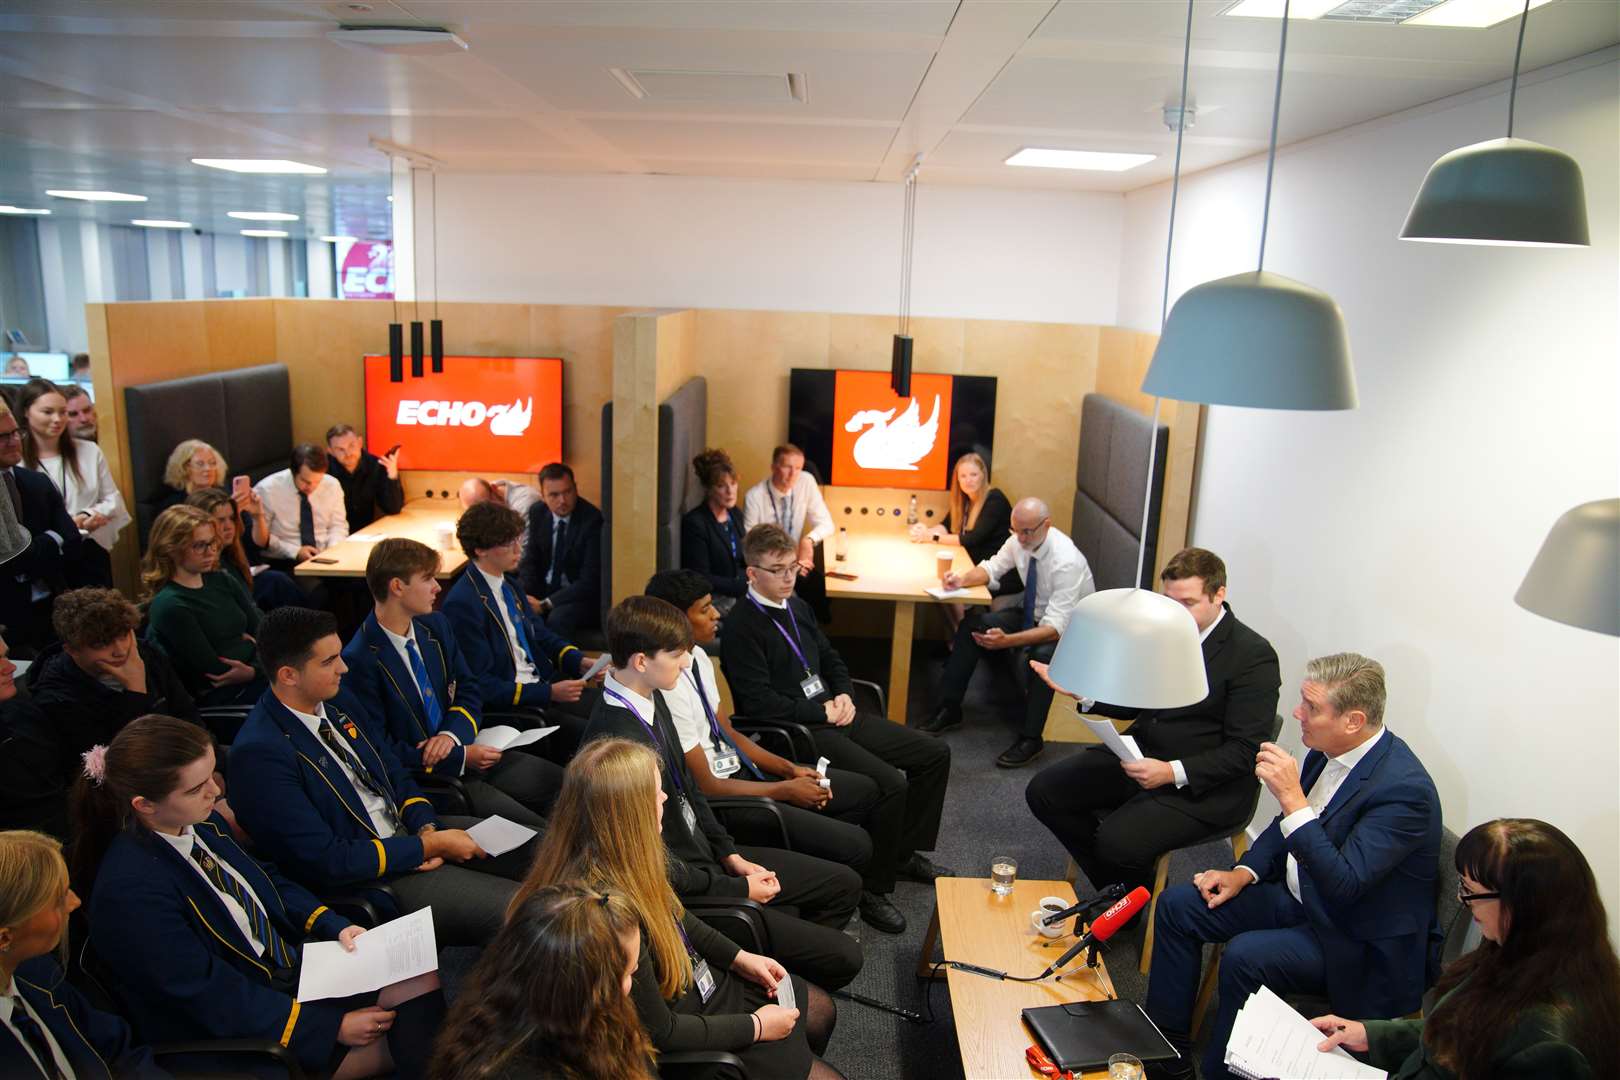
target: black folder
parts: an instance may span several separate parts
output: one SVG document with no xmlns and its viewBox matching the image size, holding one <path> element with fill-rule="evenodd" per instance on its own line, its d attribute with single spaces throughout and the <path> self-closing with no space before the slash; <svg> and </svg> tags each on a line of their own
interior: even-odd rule
<svg viewBox="0 0 1620 1080">
<path fill-rule="evenodd" d="M 1111 1000 L 1067 1003 L 1062 1005 L 1023 1009 L 1022 1016 L 1048 1057 L 1063 1069 L 1077 1071 L 1106 1066 L 1109 1057 L 1118 1053 L 1128 1053 L 1145 1062 L 1175 1058 L 1177 1052 L 1142 1009 L 1132 1001 Z"/>
</svg>

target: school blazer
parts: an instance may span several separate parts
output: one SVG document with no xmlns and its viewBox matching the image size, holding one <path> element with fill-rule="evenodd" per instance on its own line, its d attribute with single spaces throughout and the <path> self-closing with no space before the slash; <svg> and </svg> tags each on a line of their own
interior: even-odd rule
<svg viewBox="0 0 1620 1080">
<path fill-rule="evenodd" d="M 519 609 L 534 656 L 539 682 L 519 685 L 500 610 L 503 601 L 494 595 L 482 574 L 469 563 L 455 582 L 440 608 L 448 619 L 463 656 L 474 677 L 481 701 L 494 706 L 525 705 L 543 707 L 550 702 L 550 682 L 559 670 L 574 679 L 581 675 L 583 652 L 546 627 L 543 621 L 528 616 L 522 588 L 510 575 L 505 579 L 517 592 Z"/>
<path fill-rule="evenodd" d="M 78 1080 L 107 1080 L 131 1078 L 142 1080 L 163 1080 L 171 1075 L 157 1066 L 148 1047 L 135 1045 L 129 1024 L 119 1016 L 93 1008 L 66 979 L 55 959 L 48 955 L 25 961 L 14 972 L 15 989 L 25 998 L 54 1037 Z M 21 1041 L 4 1025 L 0 1025 L 0 1077 L 39 1077 L 39 1071 Z"/>
<path fill-rule="evenodd" d="M 461 653 L 447 618 L 439 612 L 413 618 L 416 641 L 430 684 L 444 714 L 441 732 L 451 733 L 460 744 L 435 767 L 426 767 L 417 744 L 433 735 L 415 678 L 372 612 L 342 652 L 347 669 L 342 686 L 356 697 L 370 717 L 383 728 L 396 755 L 407 768 L 458 776 L 464 771 L 466 745 L 473 743 L 480 726 L 481 702 L 478 685 Z"/>
<path fill-rule="evenodd" d="M 231 805 L 259 851 L 299 881 L 318 892 L 355 886 L 414 869 L 423 862 L 423 841 L 414 835 L 379 838 L 356 790 L 328 750 L 270 691 L 265 691 L 243 725 L 231 750 Z M 434 811 L 363 707 L 349 692 L 341 690 L 324 708 L 372 774 L 385 786 L 405 824 L 413 834 L 424 824 L 436 823 Z"/>
<path fill-rule="evenodd" d="M 1283 838 L 1279 814 L 1239 862 L 1265 882 L 1284 883 L 1288 854 L 1298 860 L 1301 902 L 1324 950 L 1328 997 L 1340 1015 L 1374 1018 L 1401 1016 L 1420 1008 L 1422 994 L 1438 973 L 1441 936 L 1436 917 L 1436 882 L 1442 829 L 1440 803 L 1433 780 L 1405 742 L 1389 731 L 1349 773 L 1320 815 Z M 1307 793 L 1325 767 L 1326 756 L 1314 749 L 1305 757 L 1300 780 Z"/>
<path fill-rule="evenodd" d="M 335 1045 L 343 1011 L 334 1000 L 301 1004 L 287 992 L 289 972 L 281 970 L 279 987 L 271 984 L 276 971 L 256 953 L 217 894 L 182 854 L 144 828 L 132 827 L 119 834 L 110 845 L 97 874 L 90 904 L 92 946 L 118 984 L 133 1021 L 147 1038 L 159 1042 L 258 1037 L 272 1039 L 291 1049 L 305 1067 L 324 1068 Z M 270 864 L 258 862 L 237 844 L 225 819 L 216 812 L 194 828 L 209 849 L 246 879 L 275 927 L 295 953 L 304 939 L 334 939 L 350 924 Z"/>
</svg>

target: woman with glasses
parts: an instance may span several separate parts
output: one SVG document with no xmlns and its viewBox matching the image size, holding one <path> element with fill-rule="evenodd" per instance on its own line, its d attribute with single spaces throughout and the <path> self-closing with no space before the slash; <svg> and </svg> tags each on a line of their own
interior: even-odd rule
<svg viewBox="0 0 1620 1080">
<path fill-rule="evenodd" d="M 199 706 L 246 704 L 256 701 L 268 685 L 257 669 L 257 651 L 253 636 L 261 613 L 240 583 L 230 574 L 219 569 L 220 543 L 211 517 L 196 507 L 181 505 L 164 510 L 155 520 L 142 566 L 142 589 L 150 597 L 149 636 L 164 648 Z"/>
<path fill-rule="evenodd" d="M 1352 1021 L 1328 1014 L 1311 1021 L 1326 1037 L 1319 1050 L 1342 1046 L 1388 1072 L 1392 1080 L 1574 1080 L 1620 1076 L 1620 961 L 1608 936 L 1607 918 L 1592 870 L 1578 847 L 1557 828 L 1535 819 L 1498 819 L 1473 828 L 1459 843 L 1454 862 L 1461 877 L 1458 898 L 1468 909 L 1483 938 L 1479 947 L 1447 966 L 1435 988 L 1437 1003 L 1424 1019 Z"/>
<path fill-rule="evenodd" d="M 261 548 L 269 536 L 262 512 L 244 514 L 236 501 L 221 488 L 209 487 L 187 495 L 185 504 L 199 508 L 211 516 L 220 546 L 220 568 L 233 576 L 252 597 L 261 611 L 267 612 L 281 606 L 308 604 L 305 595 L 289 574 L 263 566 L 254 574 L 243 539 L 244 521 L 251 522 L 257 546 Z M 257 495 L 249 495 L 257 504 Z"/>
</svg>

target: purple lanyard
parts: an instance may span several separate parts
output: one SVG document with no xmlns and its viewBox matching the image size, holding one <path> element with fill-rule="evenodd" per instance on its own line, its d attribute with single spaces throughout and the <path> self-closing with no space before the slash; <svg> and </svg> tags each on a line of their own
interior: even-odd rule
<svg viewBox="0 0 1620 1080">
<path fill-rule="evenodd" d="M 694 669 L 688 668 L 687 673 L 702 704 L 708 723 L 709 727 L 718 747 L 719 743 L 724 737 L 719 727 L 715 713 L 709 703 Z"/>
<path fill-rule="evenodd" d="M 784 606 L 789 624 L 793 629 L 792 635 L 776 620 L 770 616 L 756 598 L 750 592 L 748 599 L 777 630 L 786 641 L 803 668 L 807 677 L 814 675 L 804 654 L 799 636 L 799 629 L 790 607 Z"/>
<path fill-rule="evenodd" d="M 612 689 L 604 686 L 603 693 L 617 701 L 633 715 L 647 730 L 661 756 L 665 758 L 666 765 L 679 794 L 684 798 L 684 787 L 679 768 L 669 762 L 667 752 L 659 732 L 655 726 L 643 718 L 632 702 Z"/>
</svg>

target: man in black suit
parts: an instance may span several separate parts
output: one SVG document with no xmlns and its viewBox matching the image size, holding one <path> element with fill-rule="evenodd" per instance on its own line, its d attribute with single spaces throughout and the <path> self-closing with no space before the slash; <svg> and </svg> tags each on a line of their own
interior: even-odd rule
<svg viewBox="0 0 1620 1080">
<path fill-rule="evenodd" d="M 348 523 L 351 532 L 359 531 L 380 517 L 399 513 L 404 503 L 404 491 L 399 477 L 398 448 L 379 458 L 364 449 L 361 438 L 351 425 L 344 423 L 332 426 L 326 434 L 330 475 L 336 478 L 342 486 Z"/>
<path fill-rule="evenodd" d="M 1210 695 L 1195 705 L 1169 710 L 1136 710 L 1095 702 L 1050 681 L 1045 664 L 1031 664 L 1056 690 L 1080 699 L 1080 712 L 1135 721 L 1129 730 L 1146 757 L 1143 761 L 1124 763 L 1105 747 L 1095 746 L 1043 770 L 1027 785 L 1026 799 L 1035 816 L 1057 836 L 1096 889 L 1115 883 L 1151 886 L 1157 856 L 1242 825 L 1256 787 L 1254 760 L 1261 743 L 1271 740 L 1280 690 L 1279 659 L 1269 642 L 1237 619 L 1226 604 L 1226 569 L 1221 559 L 1204 549 L 1186 548 L 1171 559 L 1160 575 L 1166 595 L 1187 607 L 1200 632 Z"/>
<path fill-rule="evenodd" d="M 76 555 L 81 536 L 56 487 L 46 475 L 21 467 L 22 449 L 18 422 L 8 407 L 0 401 L 0 496 L 8 499 L 18 521 L 30 533 L 30 546 L 0 567 L 0 623 L 10 627 L 10 639 L 18 657 L 30 658 L 54 638 L 49 618 L 53 596 L 64 588 L 64 573 Z"/>
<path fill-rule="evenodd" d="M 528 536 L 519 570 L 521 582 L 531 609 L 558 635 L 571 641 L 580 629 L 600 626 L 603 515 L 592 503 L 579 497 L 573 470 L 564 463 L 550 463 L 539 472 L 541 500 L 528 510 Z"/>
</svg>

